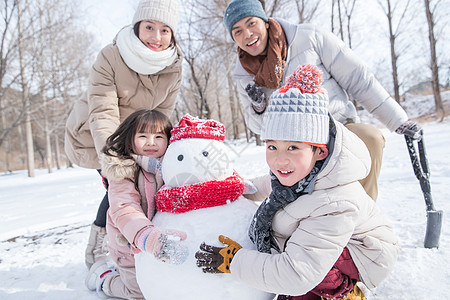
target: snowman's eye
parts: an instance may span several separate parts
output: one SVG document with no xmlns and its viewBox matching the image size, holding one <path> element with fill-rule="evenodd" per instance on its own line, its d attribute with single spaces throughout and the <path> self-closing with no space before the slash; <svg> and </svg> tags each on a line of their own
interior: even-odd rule
<svg viewBox="0 0 450 300">
<path fill-rule="evenodd" d="M 184 156 L 180 154 L 177 158 L 179 160 L 177 161 L 182 161 L 184 158 Z"/>
<path fill-rule="evenodd" d="M 208 157 L 209 154 L 208 151 L 204 151 L 202 152 L 203 156 Z"/>
</svg>

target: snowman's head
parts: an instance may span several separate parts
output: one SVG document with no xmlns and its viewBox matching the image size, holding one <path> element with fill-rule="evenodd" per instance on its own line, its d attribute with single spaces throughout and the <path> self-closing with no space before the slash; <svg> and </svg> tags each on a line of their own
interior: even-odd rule
<svg viewBox="0 0 450 300">
<path fill-rule="evenodd" d="M 206 181 L 217 180 L 223 180 L 233 174 L 233 168 L 228 153 L 227 148 L 223 142 L 225 135 L 225 129 L 222 123 L 212 120 L 204 120 L 192 117 L 187 113 L 172 130 L 171 135 L 170 144 L 164 156 L 162 167 L 162 173 L 164 182 L 167 187 L 177 187 L 185 185 L 201 183 Z"/>
</svg>

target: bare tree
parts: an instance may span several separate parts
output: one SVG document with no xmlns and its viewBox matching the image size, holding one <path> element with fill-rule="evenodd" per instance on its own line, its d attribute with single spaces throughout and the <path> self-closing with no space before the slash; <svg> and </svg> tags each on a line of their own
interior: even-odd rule
<svg viewBox="0 0 450 300">
<path fill-rule="evenodd" d="M 339 30 L 338 34 L 339 34 L 341 39 L 344 40 L 343 19 L 342 13 L 341 10 L 341 0 L 332 0 L 333 2 L 332 8 L 333 10 L 332 14 L 334 17 L 334 9 L 336 4 L 338 13 L 337 16 L 338 20 Z M 332 26 L 332 32 L 336 34 L 334 26 Z"/>
<path fill-rule="evenodd" d="M 19 53 L 20 73 L 22 89 L 22 93 L 23 101 L 28 108 L 28 104 L 30 102 L 29 95 L 29 88 L 27 78 L 25 74 L 25 56 L 23 27 L 23 13 L 21 0 L 17 0 L 18 24 L 18 49 Z M 31 117 L 28 109 L 25 112 L 25 124 L 24 122 L 26 137 L 27 163 L 28 177 L 35 177 L 34 168 L 34 158 L 33 141 L 31 123 Z"/>
<path fill-rule="evenodd" d="M 298 19 L 300 24 L 305 23 L 310 23 L 316 14 L 321 4 L 321 0 L 315 1 L 316 2 L 304 0 L 296 0 L 295 2 L 297 9 L 298 15 Z"/>
<path fill-rule="evenodd" d="M 424 0 L 426 14 L 428 26 L 428 31 L 430 46 L 430 55 L 431 59 L 430 64 L 432 75 L 432 85 L 433 93 L 435 101 L 436 111 L 441 122 L 445 116 L 445 111 L 443 106 L 441 97 L 440 92 L 439 75 L 439 71 L 436 53 L 436 47 L 437 41 L 435 37 L 434 29 L 435 25 L 434 20 L 434 10 L 431 6 L 432 0 Z M 438 0 L 435 4 L 434 9 L 440 1 Z"/>
<path fill-rule="evenodd" d="M 345 42 L 345 33 L 344 26 L 346 27 L 347 33 L 347 43 L 350 48 L 352 48 L 351 23 L 356 3 L 356 0 L 332 0 L 331 7 L 331 31 L 339 36 Z M 337 10 L 337 15 L 339 30 L 336 34 L 336 29 L 334 25 L 335 13 L 336 8 Z"/>
<path fill-rule="evenodd" d="M 92 49 L 92 35 L 86 33 L 76 22 L 78 21 L 74 4 L 53 0 L 42 0 L 34 2 L 10 0 L 3 0 L 1 5 L 0 34 L 0 52 L 1 56 L 0 71 L 0 144 L 6 151 L 6 168 L 10 168 L 9 158 L 13 157 L 19 165 L 15 167 L 23 167 L 18 160 L 26 150 L 29 173 L 32 177 L 34 166 L 34 152 L 41 158 L 41 164 L 50 170 L 55 159 L 58 168 L 61 160 L 57 151 L 63 142 L 64 126 L 74 99 L 78 99 L 86 88 L 87 83 L 88 69 L 94 58 Z M 77 28 L 77 30 L 61 30 L 63 24 L 67 28 Z M 16 155 L 9 155 L 12 150 Z M 19 145 L 24 141 L 24 145 Z"/>
<path fill-rule="evenodd" d="M 410 0 L 407 0 L 402 8 L 397 6 L 393 7 L 391 0 L 384 0 L 385 6 L 382 0 L 378 0 L 378 2 L 388 20 L 388 26 L 390 46 L 391 60 L 392 74 L 394 93 L 394 99 L 400 104 L 400 84 L 398 67 L 399 57 L 401 52 L 397 51 L 398 43 L 398 39 L 403 29 L 402 24 L 407 21 L 405 18 L 407 14 L 409 8 Z"/>
<path fill-rule="evenodd" d="M 351 28 L 351 21 L 355 6 L 356 2 L 356 0 L 351 0 L 347 1 L 343 1 L 344 11 L 346 16 L 347 24 L 347 33 L 348 45 L 351 49 L 352 47 Z"/>
<path fill-rule="evenodd" d="M 20 75 L 20 72 L 15 72 L 14 67 L 17 56 L 17 48 L 18 44 L 16 27 L 17 21 L 14 17 L 15 13 L 17 12 L 16 1 L 10 0 L 3 0 L 2 21 L 1 41 L 0 48 L 0 115 L 1 119 L 0 138 L 0 146 L 7 141 L 7 137 L 12 130 L 18 126 L 23 119 L 25 112 L 24 102 L 20 106 L 16 101 L 12 101 L 17 95 L 10 89 L 17 81 Z M 7 144 L 7 149 L 11 148 Z"/>
<path fill-rule="evenodd" d="M 44 54 L 43 47 L 40 47 L 40 51 L 38 61 L 38 69 L 40 77 L 40 94 L 44 112 L 47 111 L 49 105 L 48 100 L 46 96 L 46 90 L 45 90 L 47 78 L 46 77 L 46 72 L 44 72 Z M 49 115 L 45 112 L 43 122 L 43 130 L 45 138 L 45 160 L 47 167 L 48 173 L 52 173 L 52 150 L 50 137 L 49 130 Z M 45 45 L 44 32 L 44 14 L 42 0 L 39 0 L 38 4 L 39 16 L 40 33 L 40 37 L 39 41 L 41 45 Z"/>
</svg>

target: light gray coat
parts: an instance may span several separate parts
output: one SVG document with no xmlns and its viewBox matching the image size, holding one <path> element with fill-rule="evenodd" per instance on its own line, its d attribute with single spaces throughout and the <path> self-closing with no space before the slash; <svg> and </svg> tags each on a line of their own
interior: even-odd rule
<svg viewBox="0 0 450 300">
<path fill-rule="evenodd" d="M 341 124 L 336 122 L 337 131 L 334 150 L 325 168 L 318 174 L 312 194 L 304 195 L 277 212 L 273 218 L 272 233 L 283 253 L 267 254 L 252 250 L 242 249 L 237 252 L 231 264 L 231 274 L 235 279 L 258 289 L 274 293 L 293 295 L 302 295 L 311 290 L 321 282 L 342 253 L 344 247 L 348 248 L 359 273 L 360 279 L 369 288 L 374 288 L 390 273 L 397 259 L 399 248 L 398 241 L 388 221 L 382 214 L 375 202 L 367 195 L 358 180 L 366 176 L 370 167 L 370 157 L 367 149 L 360 139 Z"/>
</svg>

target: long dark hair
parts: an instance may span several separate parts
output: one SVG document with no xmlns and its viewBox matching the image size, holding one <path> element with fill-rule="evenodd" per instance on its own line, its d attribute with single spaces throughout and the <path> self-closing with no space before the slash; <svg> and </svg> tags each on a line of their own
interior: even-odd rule
<svg viewBox="0 0 450 300">
<path fill-rule="evenodd" d="M 177 45 L 176 39 L 173 31 L 172 28 L 169 27 L 171 30 L 172 35 L 171 40 L 171 42 L 169 46 L 176 47 Z M 133 28 L 135 34 L 139 39 L 139 28 L 141 21 L 140 21 L 136 23 Z"/>
<path fill-rule="evenodd" d="M 107 138 L 106 143 L 102 151 L 105 155 L 116 157 L 123 159 L 131 159 L 134 146 L 134 138 L 137 133 L 142 132 L 153 132 L 155 133 L 162 132 L 166 135 L 168 140 L 170 139 L 170 133 L 173 126 L 167 116 L 160 112 L 155 110 L 142 109 L 135 112 L 128 116 L 112 135 Z M 141 168 L 138 164 L 134 177 L 135 190 L 139 191 L 138 184 L 138 178 Z"/>
<path fill-rule="evenodd" d="M 133 113 L 124 120 L 113 134 L 107 138 L 105 147 L 103 148 L 102 152 L 107 155 L 126 159 L 127 158 L 131 158 L 131 154 L 133 153 L 134 143 L 134 138 L 135 134 L 146 131 L 155 132 L 163 132 L 167 137 L 169 141 L 170 137 L 170 132 L 173 126 L 167 116 L 160 112 L 155 110 L 142 109 Z"/>
</svg>

